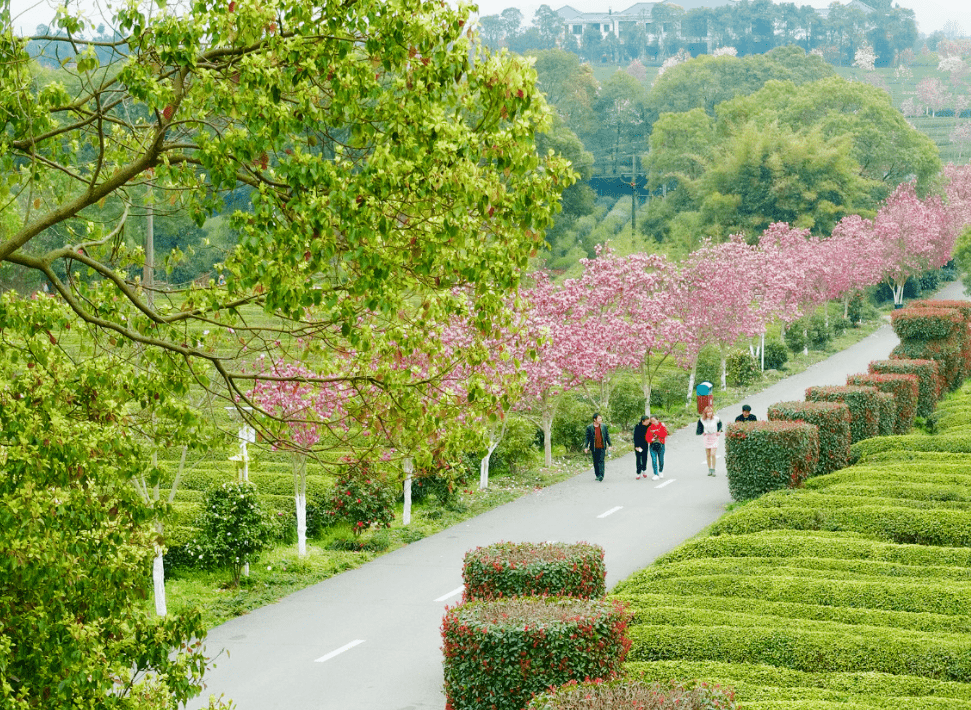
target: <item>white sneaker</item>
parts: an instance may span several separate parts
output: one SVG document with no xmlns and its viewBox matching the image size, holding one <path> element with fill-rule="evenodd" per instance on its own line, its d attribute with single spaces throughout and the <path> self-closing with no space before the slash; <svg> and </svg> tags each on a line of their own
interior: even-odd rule
<svg viewBox="0 0 971 710">
<path fill-rule="evenodd" d="M 664 478 L 664 476 L 663 472 L 660 472 L 659 475 L 660 478 Z"/>
<path fill-rule="evenodd" d="M 653 475 L 652 480 L 656 481 L 659 480 L 659 476 L 657 475 Z"/>
</svg>

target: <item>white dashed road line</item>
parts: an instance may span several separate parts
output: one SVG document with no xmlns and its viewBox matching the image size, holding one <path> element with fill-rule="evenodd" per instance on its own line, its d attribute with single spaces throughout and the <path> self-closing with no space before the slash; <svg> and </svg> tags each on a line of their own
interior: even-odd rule
<svg viewBox="0 0 971 710">
<path fill-rule="evenodd" d="M 457 595 L 463 591 L 464 585 L 444 595 L 433 600 L 435 602 L 442 602 L 452 597 Z"/>
<path fill-rule="evenodd" d="M 665 487 L 671 483 L 675 482 L 676 479 L 669 479 L 653 488 L 658 489 Z"/>
<path fill-rule="evenodd" d="M 357 639 L 315 660 L 315 662 L 320 663 L 325 662 L 338 655 L 366 641 L 362 639 Z"/>
<path fill-rule="evenodd" d="M 597 516 L 597 518 L 604 518 L 622 509 L 624 506 L 617 506 Z"/>
</svg>

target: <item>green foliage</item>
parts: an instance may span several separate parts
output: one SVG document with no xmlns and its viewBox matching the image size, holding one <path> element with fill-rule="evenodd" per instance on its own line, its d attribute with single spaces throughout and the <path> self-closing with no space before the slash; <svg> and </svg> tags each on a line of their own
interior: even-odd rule
<svg viewBox="0 0 971 710">
<path fill-rule="evenodd" d="M 871 387 L 809 387 L 806 392 L 806 400 L 817 402 L 843 402 L 849 407 L 851 444 L 878 435 L 880 411 L 876 389 Z"/>
<path fill-rule="evenodd" d="M 808 340 L 804 324 L 799 320 L 789 324 L 786 329 L 784 335 L 785 344 L 793 353 L 798 354 L 803 352 L 808 345 Z"/>
<path fill-rule="evenodd" d="M 762 375 L 759 363 L 748 350 L 734 349 L 728 355 L 726 359 L 726 374 L 728 383 L 732 386 L 739 387 L 745 387 L 759 380 Z"/>
<path fill-rule="evenodd" d="M 773 421 L 747 423 L 732 423 L 728 425 L 726 436 L 726 462 L 730 493 L 734 500 L 747 500 L 755 498 L 771 490 L 801 486 L 806 478 L 814 474 L 818 465 L 820 445 L 817 426 L 803 422 Z"/>
<path fill-rule="evenodd" d="M 20 300 L 8 292 L 0 300 L 0 620 L 0 706 L 12 710 L 67 708 L 79 710 L 166 710 L 174 703 L 185 703 L 200 692 L 207 661 L 201 649 L 192 643 L 206 634 L 198 613 L 173 614 L 159 620 L 143 605 L 158 540 L 152 525 L 159 512 L 141 501 L 130 481 L 146 472 L 145 454 L 124 424 L 135 402 L 159 392 L 162 400 L 168 395 L 165 379 L 94 356 L 82 358 L 63 351 L 57 343 L 71 336 L 72 319 L 54 299 Z"/>
<path fill-rule="evenodd" d="M 257 498 L 255 486 L 249 482 L 228 482 L 207 491 L 199 534 L 188 547 L 191 555 L 198 560 L 197 565 L 201 567 L 229 567 L 232 571 L 232 585 L 238 586 L 241 574 L 245 565 L 256 560 L 259 554 L 268 544 L 271 532 Z"/>
<path fill-rule="evenodd" d="M 631 430 L 645 411 L 645 399 L 643 389 L 638 378 L 632 375 L 624 374 L 618 378 L 611 393 L 610 406 L 610 421 L 624 430 Z M 654 388 L 652 385 L 652 399 Z"/>
<path fill-rule="evenodd" d="M 509 543 L 503 542 L 471 550 L 466 554 L 463 566 L 464 600 L 490 600 L 498 598 L 541 595 L 568 596 L 583 598 L 601 598 L 605 593 L 605 570 L 603 548 L 586 543 Z"/>
<path fill-rule="evenodd" d="M 721 371 L 720 353 L 717 347 L 709 345 L 710 346 L 704 346 L 700 349 L 696 365 L 696 382 L 709 381 L 714 383 L 720 381 Z"/>
<path fill-rule="evenodd" d="M 896 426 L 896 411 L 897 407 L 893 393 L 878 391 L 877 398 L 879 412 L 878 425 L 878 436 L 889 436 L 894 434 L 894 430 Z"/>
<path fill-rule="evenodd" d="M 572 681 L 534 697 L 525 710 L 612 710 L 616 708 L 637 708 L 641 710 L 733 710 L 737 707 L 732 689 L 697 681 L 668 681 L 652 683 L 633 679 L 622 679 L 606 682 L 579 682 Z"/>
<path fill-rule="evenodd" d="M 347 467 L 337 478 L 331 499 L 329 512 L 333 520 L 345 522 L 350 525 L 355 537 L 374 526 L 381 527 L 389 527 L 394 517 L 394 494 L 391 487 L 376 474 L 367 462 L 361 462 L 355 465 Z"/>
<path fill-rule="evenodd" d="M 939 362 L 933 360 L 923 359 L 915 360 L 895 358 L 890 360 L 876 361 L 869 363 L 868 368 L 869 372 L 875 374 L 896 374 L 915 375 L 918 379 L 918 395 L 916 416 L 926 418 L 933 413 L 940 394 Z"/>
<path fill-rule="evenodd" d="M 555 419 L 553 423 L 551 437 L 554 444 L 565 446 L 568 451 L 581 452 L 585 446 L 587 425 L 591 423 L 595 408 L 592 404 L 574 393 L 568 393 L 563 396 Z"/>
<path fill-rule="evenodd" d="M 802 421 L 817 426 L 819 445 L 819 456 L 816 469 L 811 475 L 824 475 L 848 466 L 850 453 L 850 418 L 848 406 L 844 403 L 832 402 L 802 402 L 794 401 L 772 404 L 768 410 L 768 420 L 773 421 Z"/>
<path fill-rule="evenodd" d="M 907 434 L 912 427 L 916 416 L 919 387 L 919 381 L 916 375 L 885 375 L 876 374 L 847 376 L 847 384 L 853 386 L 867 386 L 874 387 L 883 392 L 893 395 L 895 407 L 893 417 L 894 426 L 892 431 L 887 433 L 881 432 L 881 436 L 892 434 Z"/>
<path fill-rule="evenodd" d="M 928 436 L 920 434 L 911 434 L 898 436 L 885 437 L 854 443 L 851 447 L 851 462 L 865 462 L 876 455 L 885 452 L 937 452 L 971 454 L 971 434 L 953 434 L 933 436 Z"/>
<path fill-rule="evenodd" d="M 777 340 L 768 338 L 765 342 L 764 364 L 766 369 L 780 370 L 784 368 L 789 356 L 789 350 L 784 342 Z"/>
<path fill-rule="evenodd" d="M 525 597 L 512 599 L 466 602 L 447 611 L 442 626 L 446 706 L 450 710 L 477 710 L 486 706 L 498 710 L 522 710 L 533 694 L 572 680 L 616 678 L 626 656 L 628 645 L 626 629 L 631 617 L 624 606 L 616 601 L 547 597 Z"/>
<path fill-rule="evenodd" d="M 490 469 L 498 473 L 515 473 L 526 468 L 535 461 L 538 452 L 537 445 L 537 430 L 535 425 L 522 417 L 511 416 L 507 424 L 505 435 L 493 453 Z"/>
<path fill-rule="evenodd" d="M 948 338 L 958 327 L 963 320 L 960 314 L 953 309 L 933 308 L 907 308 L 893 311 L 891 321 L 894 331 L 901 340 L 942 340 Z"/>
</svg>

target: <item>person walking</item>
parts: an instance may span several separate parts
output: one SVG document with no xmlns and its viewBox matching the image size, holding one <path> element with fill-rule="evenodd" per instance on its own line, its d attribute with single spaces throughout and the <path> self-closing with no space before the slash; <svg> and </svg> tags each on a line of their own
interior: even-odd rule
<svg viewBox="0 0 971 710">
<path fill-rule="evenodd" d="M 648 451 L 649 447 L 647 438 L 648 426 L 651 418 L 646 415 L 641 417 L 640 421 L 634 428 L 632 438 L 635 453 L 636 473 L 636 479 L 642 478 L 642 474 L 646 477 Z"/>
<path fill-rule="evenodd" d="M 735 418 L 735 422 L 752 422 L 757 421 L 757 416 L 751 413 L 751 406 L 745 403 L 742 407 L 742 413 Z"/>
<path fill-rule="evenodd" d="M 591 452 L 596 480 L 603 481 L 605 469 L 605 460 L 607 451 L 612 445 L 607 426 L 602 421 L 600 414 L 596 413 L 593 417 L 593 423 L 587 426 L 586 433 L 586 445 L 585 452 Z"/>
<path fill-rule="evenodd" d="M 651 458 L 653 473 L 653 480 L 657 480 L 663 478 L 665 443 L 668 432 L 665 426 L 658 417 L 652 416 L 650 422 L 651 422 L 646 434 L 646 438 L 649 443 L 649 449 Z"/>
<path fill-rule="evenodd" d="M 722 422 L 714 413 L 713 407 L 709 406 L 704 409 L 702 417 L 697 421 L 696 434 L 703 437 L 703 445 L 705 449 L 707 462 L 709 471 L 708 476 L 715 476 L 716 457 L 718 438 L 722 431 Z"/>
</svg>

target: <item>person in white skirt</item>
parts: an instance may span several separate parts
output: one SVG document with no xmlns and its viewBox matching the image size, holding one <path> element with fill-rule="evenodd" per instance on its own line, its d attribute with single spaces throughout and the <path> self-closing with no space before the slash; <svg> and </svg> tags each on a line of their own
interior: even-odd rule
<svg viewBox="0 0 971 710">
<path fill-rule="evenodd" d="M 722 431 L 722 422 L 714 413 L 713 407 L 707 406 L 704 410 L 697 423 L 696 434 L 703 437 L 703 445 L 705 449 L 707 462 L 709 471 L 708 476 L 715 476 L 716 458 L 718 439 Z"/>
</svg>

